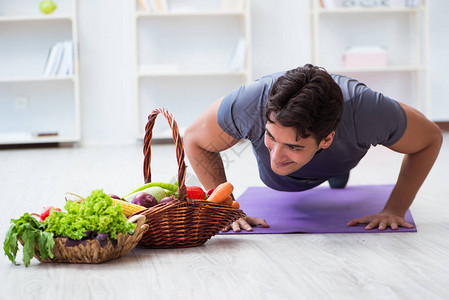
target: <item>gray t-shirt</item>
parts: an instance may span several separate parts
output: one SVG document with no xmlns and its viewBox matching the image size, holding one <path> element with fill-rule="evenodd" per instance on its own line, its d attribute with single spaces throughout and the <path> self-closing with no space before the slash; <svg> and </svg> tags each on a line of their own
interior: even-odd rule
<svg viewBox="0 0 449 300">
<path fill-rule="evenodd" d="M 246 139 L 251 141 L 253 150 L 257 160 L 261 180 L 269 187 L 277 190 L 288 191 L 300 191 L 312 188 L 326 181 L 331 177 L 343 174 L 354 168 L 367 152 L 370 147 L 378 145 L 390 146 L 398 141 L 405 131 L 407 124 L 406 114 L 398 102 L 370 89 L 366 85 L 355 80 L 341 75 L 331 75 L 340 87 L 342 91 L 344 100 L 344 110 L 333 141 L 330 147 L 316 154 L 311 161 L 298 170 L 286 176 L 279 176 L 271 170 L 269 152 L 264 143 L 265 126 L 266 122 L 265 109 L 270 88 L 278 77 L 282 76 L 286 72 L 281 72 L 263 77 L 249 84 L 242 86 L 225 96 L 218 111 L 217 121 L 222 130 L 236 139 Z"/>
</svg>

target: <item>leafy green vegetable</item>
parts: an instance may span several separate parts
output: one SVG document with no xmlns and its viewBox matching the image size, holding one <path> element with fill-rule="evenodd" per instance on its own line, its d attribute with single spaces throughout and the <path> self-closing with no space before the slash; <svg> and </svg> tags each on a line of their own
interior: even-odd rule
<svg viewBox="0 0 449 300">
<path fill-rule="evenodd" d="M 100 233 L 108 233 L 111 237 L 115 239 L 118 232 L 124 234 L 128 233 L 133 234 L 136 224 L 127 222 L 127 218 L 123 215 L 121 207 L 118 205 L 114 206 L 111 197 L 103 192 L 103 190 L 94 190 L 92 194 L 83 201 L 79 202 L 73 201 L 67 201 L 65 207 L 66 212 L 61 212 L 53 211 L 50 215 L 44 222 L 47 226 L 47 231 L 51 232 L 58 236 L 66 236 L 75 240 L 79 240 L 86 236 L 86 231 L 92 231 Z"/>
<path fill-rule="evenodd" d="M 55 244 L 54 236 L 68 237 L 75 240 L 79 240 L 86 236 L 86 232 L 91 231 L 105 234 L 109 234 L 111 238 L 116 239 L 116 234 L 120 233 L 124 234 L 128 233 L 133 234 L 136 224 L 127 222 L 127 218 L 123 215 L 121 206 L 117 205 L 113 206 L 112 198 L 101 190 L 94 190 L 92 194 L 83 201 L 79 202 L 73 201 L 67 201 L 65 206 L 66 212 L 57 211 L 53 209 L 44 222 L 40 222 L 29 214 L 27 212 L 17 220 L 11 219 L 12 224 L 6 235 L 4 243 L 4 251 L 6 255 L 12 263 L 16 264 L 16 257 L 18 249 L 18 242 L 20 238 L 23 242 L 23 261 L 26 267 L 30 266 L 30 261 L 34 255 L 36 246 L 38 246 L 40 252 L 40 256 L 44 259 L 54 257 L 52 250 Z"/>
<path fill-rule="evenodd" d="M 54 244 L 53 234 L 49 232 L 45 232 L 46 225 L 38 221 L 27 213 L 26 213 L 17 220 L 11 219 L 12 224 L 7 233 L 4 243 L 4 251 L 12 263 L 16 264 L 16 257 L 18 249 L 18 239 L 21 238 L 24 244 L 23 253 L 23 261 L 26 267 L 28 267 L 32 258 L 34 255 L 34 249 L 37 241 L 39 241 L 40 254 L 44 259 L 48 257 L 53 258 L 53 254 L 52 251 Z"/>
</svg>

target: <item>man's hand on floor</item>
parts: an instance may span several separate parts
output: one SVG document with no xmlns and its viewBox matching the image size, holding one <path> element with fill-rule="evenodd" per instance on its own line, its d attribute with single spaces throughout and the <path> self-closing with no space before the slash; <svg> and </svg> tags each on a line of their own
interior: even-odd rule
<svg viewBox="0 0 449 300">
<path fill-rule="evenodd" d="M 242 228 L 243 229 L 247 231 L 253 231 L 252 226 L 256 226 L 259 225 L 264 228 L 268 228 L 269 226 L 264 219 L 257 218 L 246 216 L 248 217 L 243 218 L 239 218 L 238 220 L 227 226 L 222 230 L 222 232 L 226 232 L 230 229 L 231 229 L 235 232 L 240 232 Z"/>
<path fill-rule="evenodd" d="M 365 229 L 370 230 L 376 228 L 380 230 L 384 230 L 389 226 L 392 230 L 396 230 L 400 227 L 411 228 L 415 228 L 411 223 L 406 222 L 403 216 L 399 216 L 391 212 L 386 211 L 382 211 L 382 212 L 375 214 L 355 219 L 349 222 L 347 226 L 355 226 L 361 224 L 367 224 Z"/>
</svg>

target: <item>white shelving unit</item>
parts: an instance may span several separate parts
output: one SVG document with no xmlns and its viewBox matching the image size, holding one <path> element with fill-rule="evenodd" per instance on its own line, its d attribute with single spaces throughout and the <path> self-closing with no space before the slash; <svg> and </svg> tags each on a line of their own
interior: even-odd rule
<svg viewBox="0 0 449 300">
<path fill-rule="evenodd" d="M 428 72 L 428 20 L 427 1 L 423 0 L 413 7 L 406 7 L 406 0 L 391 0 L 387 2 L 391 6 L 382 6 L 364 7 L 357 5 L 347 7 L 343 6 L 344 1 L 332 1 L 309 0 L 312 30 L 310 43 L 312 60 L 314 64 L 325 67 L 330 73 L 336 73 L 346 75 L 358 79 L 374 89 L 418 109 L 430 117 L 429 77 Z M 346 67 L 343 63 L 343 56 L 348 47 L 365 47 L 368 46 L 378 46 L 386 48 L 387 64 L 379 66 L 359 67 Z M 329 5 L 323 7 L 321 2 Z"/>
<path fill-rule="evenodd" d="M 251 46 L 249 0 L 215 0 L 167 1 L 165 11 L 143 11 L 137 0 L 134 3 L 135 18 L 134 27 L 135 53 L 135 91 L 137 138 L 142 139 L 148 116 L 155 107 L 164 107 L 174 114 L 182 136 L 186 127 L 198 117 L 202 111 L 214 101 L 241 85 L 251 81 Z M 171 139 L 172 133 L 165 120 L 157 120 L 152 137 L 156 139 Z M 232 6 L 223 7 L 224 2 Z M 243 51 L 237 50 L 239 43 Z M 175 9 L 173 2 L 177 4 Z"/>
<path fill-rule="evenodd" d="M 78 59 L 77 8 L 77 0 L 56 0 L 58 7 L 52 14 L 45 15 L 39 11 L 39 1 L 14 1 L 0 0 L 0 141 L 0 145 L 74 142 L 78 142 L 80 138 L 79 64 Z M 69 40 L 73 42 L 73 75 L 62 75 L 44 76 L 44 70 L 51 47 L 57 43 Z"/>
</svg>

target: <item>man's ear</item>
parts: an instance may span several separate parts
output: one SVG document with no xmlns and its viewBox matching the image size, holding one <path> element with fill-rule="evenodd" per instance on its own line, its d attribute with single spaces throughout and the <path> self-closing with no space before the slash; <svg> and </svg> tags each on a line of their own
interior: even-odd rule
<svg viewBox="0 0 449 300">
<path fill-rule="evenodd" d="M 329 147 L 332 143 L 335 135 L 335 131 L 332 131 L 330 134 L 323 139 L 321 141 L 319 145 L 320 150 L 321 149 L 325 149 Z"/>
</svg>

